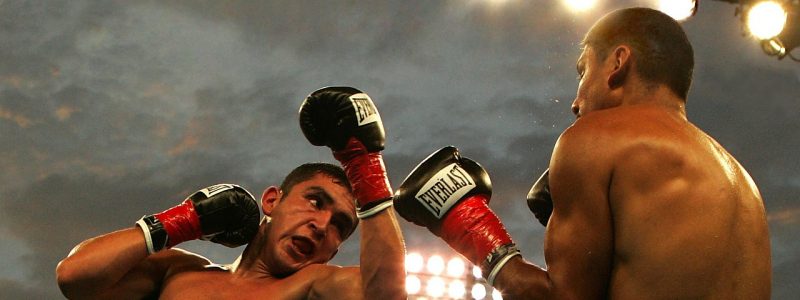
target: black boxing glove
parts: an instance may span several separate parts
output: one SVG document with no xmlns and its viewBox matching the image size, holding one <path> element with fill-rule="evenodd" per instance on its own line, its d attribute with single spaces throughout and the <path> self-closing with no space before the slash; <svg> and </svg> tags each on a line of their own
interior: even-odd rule
<svg viewBox="0 0 800 300">
<path fill-rule="evenodd" d="M 446 242 L 454 249 L 476 265 L 480 266 L 490 285 L 500 270 L 510 258 L 520 254 L 508 233 L 498 218 L 488 206 L 492 188 L 488 173 L 477 163 L 467 158 L 461 157 L 455 147 L 448 146 L 433 153 L 419 164 L 404 181 L 395 193 L 394 202 L 395 209 L 403 218 L 416 224 L 427 228 Z"/>
<path fill-rule="evenodd" d="M 549 169 L 547 169 L 533 185 L 527 196 L 527 203 L 529 208 L 536 218 L 543 226 L 547 226 L 550 217 L 552 213 L 553 207 L 549 184 Z"/>
<path fill-rule="evenodd" d="M 381 152 L 384 148 L 385 134 L 380 116 L 372 101 L 368 95 L 352 87 L 326 87 L 313 92 L 305 99 L 300 108 L 299 119 L 301 130 L 312 145 L 326 146 L 332 149 L 334 157 L 341 163 L 352 186 L 357 203 L 357 214 L 359 218 L 367 218 L 387 208 L 392 205 L 391 198 L 392 192 L 382 158 Z"/>
<path fill-rule="evenodd" d="M 254 236 L 258 229 L 260 214 L 258 204 L 250 193 L 240 186 L 231 184 L 219 184 L 199 190 L 190 196 L 180 204 L 160 213 L 145 216 L 136 223 L 142 230 L 145 236 L 148 250 L 151 254 L 164 249 L 172 247 L 182 242 L 195 239 L 207 240 L 230 247 L 236 247 L 248 243 Z"/>
<path fill-rule="evenodd" d="M 351 138 L 355 138 L 370 152 L 378 152 L 384 150 L 385 133 L 381 118 L 370 97 L 354 87 L 341 87 L 325 87 L 311 93 L 301 105 L 299 112 L 299 119 L 301 130 L 310 143 L 316 146 L 326 146 L 335 151 L 344 150 Z"/>
</svg>

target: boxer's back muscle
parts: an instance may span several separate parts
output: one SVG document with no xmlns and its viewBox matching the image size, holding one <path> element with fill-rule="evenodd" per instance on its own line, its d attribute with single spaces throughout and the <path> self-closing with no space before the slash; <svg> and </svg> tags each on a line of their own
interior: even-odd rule
<svg viewBox="0 0 800 300">
<path fill-rule="evenodd" d="M 606 128 L 614 138 L 608 139 L 613 168 L 608 198 L 614 224 L 614 258 L 609 290 L 610 298 L 636 298 L 647 297 L 673 299 L 677 298 L 768 299 L 770 282 L 770 256 L 766 219 L 762 200 L 752 179 L 737 161 L 715 141 L 677 114 L 656 107 L 634 106 L 606 110 L 598 113 L 598 117 L 606 119 Z"/>
</svg>

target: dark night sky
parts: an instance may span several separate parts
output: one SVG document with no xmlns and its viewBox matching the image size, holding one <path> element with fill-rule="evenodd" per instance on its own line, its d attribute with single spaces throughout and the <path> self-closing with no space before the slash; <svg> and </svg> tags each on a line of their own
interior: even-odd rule
<svg viewBox="0 0 800 300">
<path fill-rule="evenodd" d="M 652 6 L 652 1 L 602 1 L 592 12 L 572 13 L 558 1 L 533 0 L 351 1 L 90 1 L 0 1 L 0 238 L 0 298 L 61 298 L 54 279 L 54 268 L 73 246 L 86 238 L 133 225 L 140 216 L 169 208 L 194 190 L 219 182 L 239 183 L 258 195 L 268 185 L 276 185 L 291 168 L 306 161 L 333 161 L 328 150 L 308 145 L 297 125 L 297 109 L 304 96 L 323 85 L 352 85 L 370 93 L 381 112 L 387 132 L 386 166 L 396 187 L 417 162 L 442 145 L 457 145 L 463 154 L 482 163 L 491 174 L 495 192 L 492 203 L 528 259 L 542 264 L 542 229 L 528 211 L 524 198 L 531 184 L 545 168 L 558 135 L 574 120 L 569 107 L 576 91 L 575 64 L 582 35 L 597 18 L 615 8 L 639 5 Z M 765 198 L 772 244 L 773 299 L 791 299 L 800 293 L 800 226 L 800 157 L 800 63 L 767 57 L 752 38 L 744 35 L 732 4 L 702 1 L 698 15 L 683 24 L 696 52 L 695 80 L 688 100 L 688 118 L 713 136 L 748 169 Z M 428 232 L 402 221 L 407 248 L 450 256 L 455 254 Z M 200 242 L 181 245 L 221 263 L 231 262 L 241 250 Z M 347 265 L 359 262 L 357 233 L 343 247 L 334 262 Z"/>
</svg>

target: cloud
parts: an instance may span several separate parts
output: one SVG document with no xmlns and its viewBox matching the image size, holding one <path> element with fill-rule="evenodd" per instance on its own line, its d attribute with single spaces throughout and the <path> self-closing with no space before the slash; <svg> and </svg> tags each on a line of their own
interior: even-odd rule
<svg viewBox="0 0 800 300">
<path fill-rule="evenodd" d="M 280 1 L 58 2 L 43 6 L 29 1 L 5 1 L 0 7 L 0 41 L 9 47 L 0 48 L 0 101 L 0 212 L 4 235 L 11 235 L 28 249 L 16 251 L 29 270 L 21 270 L 19 278 L 0 281 L 4 294 L 33 298 L 56 298 L 53 270 L 57 261 L 82 239 L 128 226 L 142 215 L 170 207 L 198 188 L 220 182 L 239 182 L 256 194 L 266 185 L 275 184 L 293 167 L 305 161 L 333 161 L 328 149 L 308 146 L 297 126 L 297 109 L 303 97 L 320 86 L 350 84 L 368 92 L 379 107 L 387 130 L 386 166 L 395 187 L 420 160 L 443 145 L 457 145 L 464 155 L 481 163 L 490 173 L 494 186 L 493 206 L 527 257 L 541 264 L 542 229 L 527 210 L 523 200 L 531 184 L 546 167 L 558 134 L 574 120 L 569 108 L 576 89 L 574 65 L 582 35 L 601 12 L 570 16 L 560 4 L 540 1 L 510 1 L 504 5 L 490 5 L 481 1 L 436 1 L 358 2 Z M 733 5 L 709 2 L 685 26 L 696 51 L 695 81 L 688 104 L 689 118 L 717 138 L 748 169 L 763 193 L 770 217 L 777 296 L 797 294 L 787 282 L 796 266 L 797 251 L 794 200 L 800 191 L 796 149 L 800 148 L 798 66 L 764 56 L 753 41 L 741 36 L 740 22 L 733 14 Z M 425 230 L 401 220 L 409 249 L 432 249 L 443 254 L 453 253 Z M 199 241 L 181 245 L 221 262 L 230 261 L 242 249 L 227 249 Z M 358 237 L 347 241 L 334 263 L 357 264 Z M 623 1 L 605 7 L 629 5 L 636 1 Z"/>
</svg>

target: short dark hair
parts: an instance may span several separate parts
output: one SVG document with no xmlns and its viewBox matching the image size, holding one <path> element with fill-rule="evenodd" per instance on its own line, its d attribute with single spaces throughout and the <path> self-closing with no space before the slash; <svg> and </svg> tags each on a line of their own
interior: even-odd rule
<svg viewBox="0 0 800 300">
<path fill-rule="evenodd" d="M 306 163 L 299 166 L 292 170 L 284 179 L 280 186 L 280 190 L 284 192 L 286 196 L 290 190 L 297 184 L 310 179 L 319 173 L 330 177 L 338 181 L 338 183 L 352 193 L 352 187 L 343 169 L 336 165 L 328 163 L 316 162 L 314 163 Z"/>
<path fill-rule="evenodd" d="M 590 45 L 601 59 L 605 58 L 614 47 L 623 44 L 630 46 L 633 50 L 636 67 L 635 71 L 646 81 L 656 84 L 664 84 L 678 96 L 686 100 L 691 83 L 694 64 L 693 49 L 687 37 L 680 24 L 673 18 L 657 10 L 646 8 L 627 8 L 614 11 L 606 15 L 597 22 L 586 35 L 582 43 L 585 47 Z"/>
</svg>

